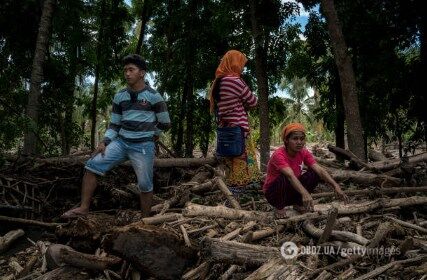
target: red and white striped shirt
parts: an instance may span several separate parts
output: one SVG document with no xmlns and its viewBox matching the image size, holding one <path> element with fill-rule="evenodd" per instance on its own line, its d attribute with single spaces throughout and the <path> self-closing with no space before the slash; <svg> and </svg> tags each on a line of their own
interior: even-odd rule
<svg viewBox="0 0 427 280">
<path fill-rule="evenodd" d="M 227 126 L 240 126 L 247 132 L 249 132 L 249 127 L 248 116 L 245 108 L 255 107 L 257 104 L 257 98 L 251 91 L 244 81 L 240 77 L 230 76 L 226 76 L 221 78 L 220 87 L 220 99 L 217 105 L 218 107 L 218 113 L 220 125 Z"/>
</svg>

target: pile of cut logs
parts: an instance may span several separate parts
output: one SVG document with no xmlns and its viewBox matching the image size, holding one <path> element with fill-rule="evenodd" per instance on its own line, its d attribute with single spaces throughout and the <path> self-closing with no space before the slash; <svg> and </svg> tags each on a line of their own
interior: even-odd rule
<svg viewBox="0 0 427 280">
<path fill-rule="evenodd" d="M 156 161 L 158 177 L 180 173 L 182 177 L 169 180 L 156 195 L 156 204 L 152 207 L 153 217 L 143 218 L 138 210 L 124 206 L 119 209 L 98 208 L 87 216 L 67 221 L 56 220 L 54 215 L 41 221 L 38 215 L 17 215 L 38 200 L 47 202 L 56 197 L 50 187 L 44 192 L 37 190 L 28 192 L 22 184 L 18 192 L 10 190 L 18 186 L 12 182 L 25 181 L 4 171 L 0 176 L 0 188 L 4 204 L 11 215 L 0 216 L 0 229 L 9 228 L 0 239 L 0 279 L 299 279 L 393 279 L 427 279 L 427 187 L 425 183 L 427 154 L 423 153 L 403 160 L 391 159 L 368 163 L 358 160 L 352 153 L 330 146 L 329 150 L 346 158 L 356 170 L 352 170 L 335 160 L 318 159 L 342 185 L 352 202 L 344 204 L 334 199 L 334 194 L 324 185 L 319 186 L 313 196 L 315 203 L 314 212 L 301 214 L 289 207 L 286 219 L 275 219 L 271 207 L 262 195 L 260 182 L 249 186 L 246 195 L 237 200 L 225 185 L 221 166 L 214 158 L 202 159 L 160 159 Z M 33 170 L 80 168 L 84 157 L 35 160 Z M 121 181 L 123 185 L 109 184 L 108 194 L 120 201 L 138 200 L 134 186 Z M 35 241 L 25 232 L 36 228 L 45 233 Z M 57 176 L 50 180 L 40 178 L 39 182 L 63 181 Z M 23 243 L 29 244 L 20 251 L 14 247 Z M 20 205 L 12 205 L 11 192 Z M 78 197 L 72 197 L 73 203 L 78 202 Z M 58 216 L 65 207 L 56 210 Z"/>
</svg>

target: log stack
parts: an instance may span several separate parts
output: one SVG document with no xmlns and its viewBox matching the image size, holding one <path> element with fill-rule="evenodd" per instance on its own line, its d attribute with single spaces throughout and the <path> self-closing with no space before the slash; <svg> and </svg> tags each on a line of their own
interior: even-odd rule
<svg viewBox="0 0 427 280">
<path fill-rule="evenodd" d="M 185 168 L 181 160 L 176 170 L 168 167 L 162 177 L 175 176 L 173 180 L 156 193 L 156 204 L 152 208 L 152 218 L 143 218 L 140 211 L 126 204 L 112 209 L 100 203 L 94 205 L 94 211 L 90 215 L 69 221 L 55 221 L 63 209 L 56 209 L 56 215 L 47 219 L 40 216 L 22 215 L 22 210 L 16 210 L 22 217 L 0 216 L 1 223 L 11 230 L 18 230 L 0 237 L 0 244 L 6 244 L 0 256 L 0 279 L 195 279 L 331 279 L 338 278 L 373 279 L 380 276 L 391 279 L 427 279 L 427 195 L 427 186 L 420 184 L 408 186 L 398 172 L 385 174 L 390 168 L 401 169 L 393 160 L 387 159 L 388 163 L 357 164 L 358 170 L 350 170 L 336 162 L 330 170 L 334 177 L 340 181 L 351 202 L 346 205 L 334 199 L 334 194 L 323 185 L 319 186 L 313 196 L 315 203 L 314 212 L 300 213 L 289 207 L 286 219 L 275 220 L 272 208 L 266 201 L 261 191 L 261 182 L 248 186 L 246 193 L 238 198 L 232 196 L 225 186 L 221 171 L 217 167 L 204 164 L 195 168 L 194 161 Z M 137 199 L 136 194 L 122 176 L 101 182 L 101 187 L 110 186 L 123 192 L 118 200 L 128 204 L 129 199 Z M 40 229 L 48 236 L 36 242 L 21 229 Z M 49 200 L 53 194 L 55 186 L 49 195 L 41 190 L 35 192 L 34 198 L 53 206 L 56 202 Z M 425 156 L 418 156 L 408 161 L 425 174 Z M 46 160 L 37 162 L 48 176 L 53 175 L 45 170 L 52 164 L 57 169 L 61 162 L 60 158 L 50 162 Z M 23 178 L 13 177 L 7 174 L 9 185 L 0 179 L 9 189 L 14 187 L 12 180 L 28 181 Z M 16 245 L 23 242 L 30 244 L 23 251 L 14 250 Z M 67 158 L 61 169 L 73 162 L 73 166 L 80 161 Z M 95 195 L 95 202 L 113 192 L 101 193 Z M 78 203 L 78 197 L 72 197 L 71 202 Z M 25 194 L 23 186 L 18 189 Z M 24 202 L 20 207 L 29 207 Z M 41 172 L 36 167 L 34 172 Z"/>
</svg>

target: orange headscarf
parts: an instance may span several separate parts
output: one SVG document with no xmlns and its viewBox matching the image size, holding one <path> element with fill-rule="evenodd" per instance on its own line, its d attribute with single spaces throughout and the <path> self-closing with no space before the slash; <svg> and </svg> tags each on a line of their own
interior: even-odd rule
<svg viewBox="0 0 427 280">
<path fill-rule="evenodd" d="M 284 142 L 286 138 L 291 132 L 300 131 L 304 133 L 305 133 L 305 129 L 303 125 L 300 123 L 290 123 L 283 128 L 282 133 L 282 138 Z"/>
<path fill-rule="evenodd" d="M 216 84 L 218 78 L 225 77 L 223 76 L 229 75 L 239 77 L 242 72 L 245 65 L 247 61 L 247 59 L 245 55 L 239 51 L 235 50 L 230 50 L 223 56 L 218 67 L 217 68 L 215 74 L 215 79 L 213 82 L 209 91 L 210 108 L 211 114 L 214 110 L 214 102 L 213 89 Z"/>
</svg>

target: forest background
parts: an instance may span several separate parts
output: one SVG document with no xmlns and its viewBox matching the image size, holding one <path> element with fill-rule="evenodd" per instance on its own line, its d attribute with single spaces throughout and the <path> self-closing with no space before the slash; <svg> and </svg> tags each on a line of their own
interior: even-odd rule
<svg viewBox="0 0 427 280">
<path fill-rule="evenodd" d="M 166 99 L 172 120 L 172 128 L 160 139 L 179 156 L 194 157 L 194 150 L 200 150 L 205 157 L 215 138 L 215 122 L 209 111 L 206 96 L 221 56 L 229 49 L 238 49 L 246 54 L 249 60 L 243 76 L 259 98 L 259 108 L 250 115 L 253 136 L 260 150 L 263 169 L 270 154 L 270 145 L 280 145 L 280 131 L 283 125 L 292 121 L 302 122 L 307 126 L 309 141 L 332 141 L 339 147 L 347 146 L 358 156 L 366 159 L 366 149 L 372 144 L 398 143 L 401 157 L 427 140 L 425 86 L 427 58 L 426 51 L 426 14 L 422 12 L 421 0 L 389 0 L 371 1 L 325 0 L 284 1 L 268 0 L 230 1 L 214 0 L 127 0 L 3 0 L 0 5 L 0 154 L 37 155 L 46 157 L 64 155 L 85 147 L 94 147 L 108 125 L 113 94 L 125 86 L 120 58 L 129 53 L 140 53 L 148 62 L 148 80 Z M 305 27 L 297 20 L 302 12 L 308 13 Z"/>
</svg>

